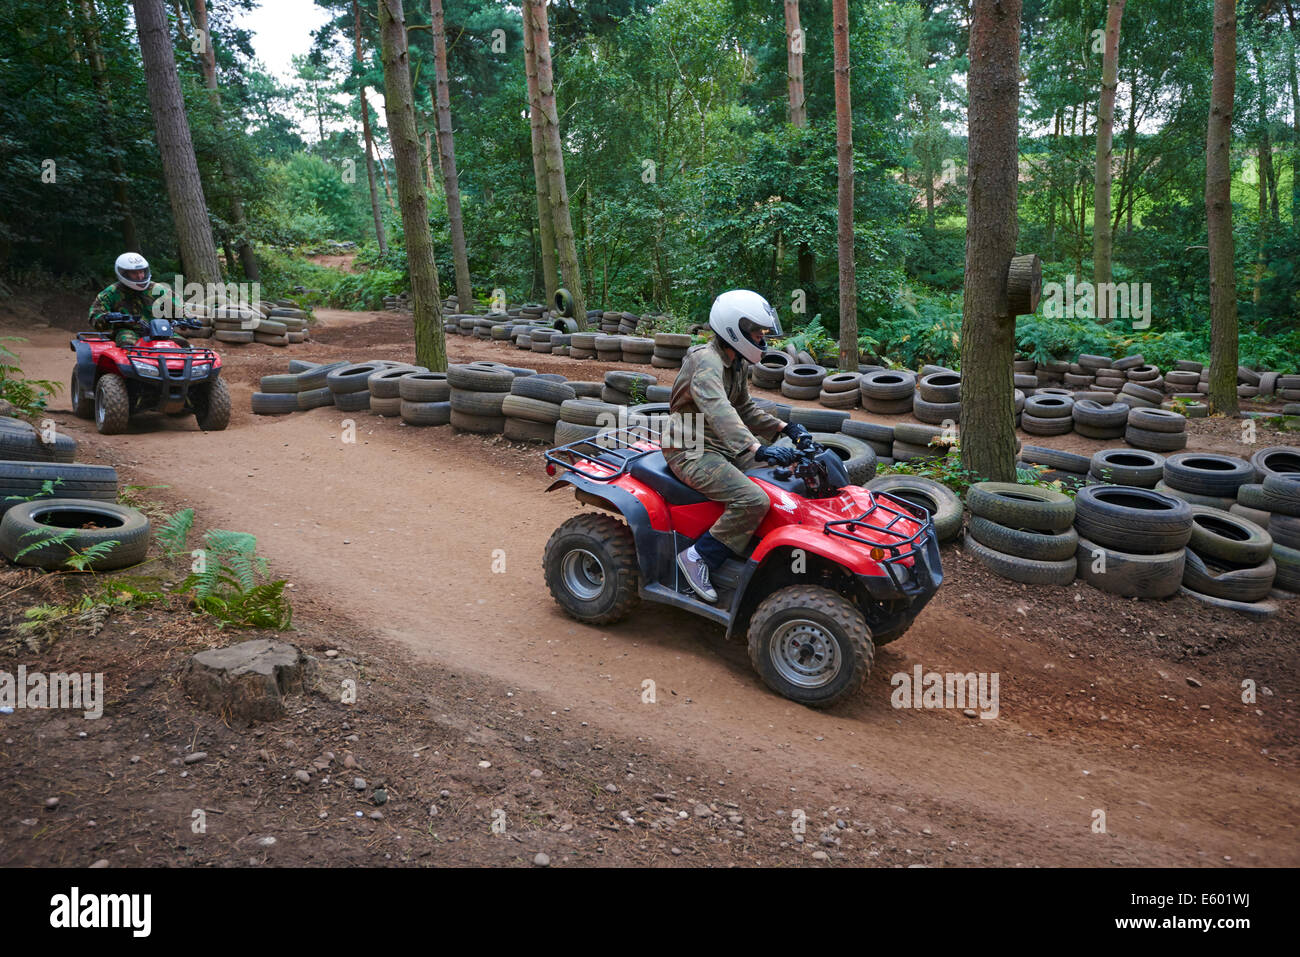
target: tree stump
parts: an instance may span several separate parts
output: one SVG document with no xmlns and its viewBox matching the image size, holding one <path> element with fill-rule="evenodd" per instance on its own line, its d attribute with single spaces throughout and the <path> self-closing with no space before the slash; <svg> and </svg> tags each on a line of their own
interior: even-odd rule
<svg viewBox="0 0 1300 957">
<path fill-rule="evenodd" d="M 1035 253 L 1013 257 L 1008 267 L 1007 278 L 1007 316 L 1030 315 L 1036 311 L 1041 293 L 1042 281 L 1041 260 Z"/>
<path fill-rule="evenodd" d="M 316 671 L 316 662 L 293 645 L 268 639 L 255 639 L 224 648 L 207 650 L 191 657 L 185 666 L 181 678 L 183 688 L 199 707 L 228 717 L 232 724 L 250 725 L 258 721 L 272 720 L 284 714 L 284 696 L 309 691 Z"/>
</svg>

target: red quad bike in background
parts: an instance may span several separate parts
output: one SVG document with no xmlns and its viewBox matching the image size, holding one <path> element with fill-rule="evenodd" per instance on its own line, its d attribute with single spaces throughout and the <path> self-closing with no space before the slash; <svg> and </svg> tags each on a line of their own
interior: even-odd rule
<svg viewBox="0 0 1300 957">
<path fill-rule="evenodd" d="M 943 581 L 938 545 L 931 517 L 923 507 L 852 485 L 836 453 L 814 443 L 798 450 L 799 458 L 789 467 L 758 467 L 746 473 L 768 495 L 772 503 L 743 560 L 730 559 L 709 577 L 719 597 L 715 605 L 699 600 L 679 574 L 674 556 L 713 524 L 724 508 L 680 481 L 668 467 L 660 447 L 644 433 L 623 428 L 547 451 L 547 474 L 559 477 L 547 490 L 572 486 L 579 501 L 606 511 L 581 513 L 559 526 L 546 545 L 543 562 L 548 588 L 565 613 L 582 622 L 601 626 L 624 619 L 642 598 L 687 610 L 724 626 L 728 638 L 747 631 L 750 661 L 767 686 L 796 702 L 815 707 L 827 707 L 859 689 L 870 671 L 876 647 L 900 638 Z"/>
<path fill-rule="evenodd" d="M 143 319 L 123 313 L 106 314 L 110 333 L 79 332 L 69 346 L 77 354 L 70 387 L 73 411 L 79 418 L 93 418 L 100 434 L 116 434 L 126 431 L 131 416 L 137 412 L 156 411 L 174 415 L 192 412 L 202 431 L 224 431 L 230 419 L 230 397 L 224 381 L 220 377 L 221 357 L 210 349 L 185 346 L 176 341 L 174 329 L 195 328 L 198 323 L 160 318 Z M 119 328 L 129 328 L 142 334 L 137 343 L 120 347 L 113 338 Z"/>
</svg>

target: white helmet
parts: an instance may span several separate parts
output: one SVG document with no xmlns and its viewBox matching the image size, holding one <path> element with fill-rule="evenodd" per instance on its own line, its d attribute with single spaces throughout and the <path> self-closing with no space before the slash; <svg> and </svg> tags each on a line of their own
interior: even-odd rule
<svg viewBox="0 0 1300 957">
<path fill-rule="evenodd" d="M 125 252 L 115 260 L 115 272 L 120 283 L 128 288 L 140 291 L 147 290 L 151 283 L 151 274 L 149 265 L 146 259 L 138 253 L 132 252 Z M 125 272 L 142 270 L 146 273 L 142 280 L 127 279 Z"/>
<path fill-rule="evenodd" d="M 762 359 L 764 344 L 761 334 L 758 343 L 751 339 L 749 334 L 754 331 L 769 332 L 775 335 L 782 335 L 780 321 L 774 309 L 764 297 L 750 290 L 737 289 L 725 292 L 716 298 L 710 311 L 709 326 L 724 342 L 751 363 L 759 363 Z"/>
</svg>

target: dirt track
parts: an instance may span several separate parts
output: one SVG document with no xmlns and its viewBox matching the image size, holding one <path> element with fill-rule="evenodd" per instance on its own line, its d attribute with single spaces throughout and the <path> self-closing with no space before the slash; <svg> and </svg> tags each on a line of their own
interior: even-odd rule
<svg viewBox="0 0 1300 957">
<path fill-rule="evenodd" d="M 147 419 L 129 435 L 105 438 L 69 413 L 66 392 L 55 400 L 52 417 L 82 443 L 81 461 L 109 461 L 133 484 L 170 486 L 163 496 L 198 505 L 207 524 L 256 532 L 262 552 L 293 581 L 303 613 L 384 633 L 409 651 L 415 668 L 423 659 L 540 693 L 600 730 L 682 763 L 721 768 L 777 806 L 828 808 L 894 815 L 929 847 L 947 846 L 946 861 L 1009 865 L 1300 865 L 1297 819 L 1297 649 L 1300 645 L 1300 601 L 1262 625 L 1183 600 L 1143 604 L 1110 598 L 1086 587 L 1030 589 L 990 577 L 953 548 L 944 549 L 945 587 L 906 637 L 881 652 L 862 698 L 827 713 L 812 712 L 770 694 L 752 673 L 743 646 L 724 643 L 719 631 L 683 613 L 646 605 L 634 619 L 604 631 L 579 625 L 560 614 L 541 581 L 540 554 L 550 532 L 579 508 L 565 493 L 547 495 L 537 450 L 356 414 L 356 443 L 342 442 L 341 413 L 330 408 L 271 419 L 247 412 L 256 376 L 282 370 L 288 358 L 413 358 L 405 320 L 385 314 L 321 312 L 316 342 L 289 350 L 253 345 L 224 352 L 236 413 L 227 432 L 200 434 L 190 419 Z M 996 720 L 970 719 L 958 711 L 892 709 L 890 675 L 923 669 L 1001 674 L 1001 712 Z M 31 339 L 18 347 L 26 375 L 66 382 L 71 366 L 66 330 L 7 328 Z M 500 344 L 453 338 L 451 358 L 492 357 L 595 379 L 608 367 L 516 352 Z M 1272 692 L 1243 705 L 1240 684 L 1246 677 Z M 658 704 L 641 704 L 641 685 L 647 677 L 657 684 Z M 1092 833 L 1095 809 L 1106 811 L 1107 834 Z M 492 572 L 496 549 L 505 551 L 505 573 Z M 1208 426 L 1203 448 L 1223 444 Z"/>
</svg>

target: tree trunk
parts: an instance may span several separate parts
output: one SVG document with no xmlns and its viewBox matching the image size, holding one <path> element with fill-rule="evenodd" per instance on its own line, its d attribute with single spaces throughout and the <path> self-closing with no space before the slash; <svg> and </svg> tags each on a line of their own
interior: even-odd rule
<svg viewBox="0 0 1300 957">
<path fill-rule="evenodd" d="M 431 192 L 436 190 L 433 162 L 433 155 L 434 151 L 432 139 L 433 139 L 431 129 L 426 125 L 424 136 L 424 154 L 426 181 L 427 187 Z"/>
<path fill-rule="evenodd" d="M 547 0 L 526 0 L 525 15 L 532 18 L 534 53 L 543 127 L 543 141 L 546 147 L 546 165 L 551 199 L 554 226 L 561 272 L 574 300 L 574 318 L 580 330 L 586 331 L 586 312 L 575 240 L 570 213 L 558 116 L 555 100 L 546 4 Z"/>
<path fill-rule="evenodd" d="M 1112 276 L 1112 226 L 1111 222 L 1113 122 L 1115 97 L 1118 80 L 1118 57 L 1121 23 L 1126 0 L 1109 0 L 1104 46 L 1101 89 L 1098 116 L 1094 185 L 1093 249 L 1094 266 L 1093 277 L 1095 283 L 1110 283 Z M 1110 321 L 1108 296 L 1097 296 L 1096 313 L 1098 321 L 1104 324 Z"/>
<path fill-rule="evenodd" d="M 534 175 L 538 206 L 539 234 L 545 300 L 548 305 L 553 304 L 558 287 L 558 270 L 556 258 L 555 234 L 549 183 L 546 168 L 546 150 L 535 54 L 535 41 L 530 17 L 525 9 L 523 27 L 525 68 L 529 101 L 529 114 Z"/>
<path fill-rule="evenodd" d="M 126 250 L 136 251 L 140 248 L 133 212 L 130 204 L 125 167 L 118 149 L 118 139 L 115 132 L 116 112 L 105 74 L 106 66 L 99 42 L 99 28 L 96 12 L 90 0 L 79 0 L 83 41 L 86 47 L 88 61 L 91 67 L 94 88 L 103 110 L 106 134 L 105 138 L 113 152 L 110 163 L 114 179 L 112 189 L 115 206 L 120 217 L 123 243 Z"/>
<path fill-rule="evenodd" d="M 1007 276 L 1017 239 L 1018 125 L 1018 91 L 1021 0 L 974 0 L 969 47 L 968 161 L 969 165 L 964 302 L 961 335 L 961 449 L 964 469 L 983 480 L 1015 481 L 1015 442 L 1012 374 L 1015 320 L 1007 302 Z"/>
<path fill-rule="evenodd" d="M 363 80 L 359 86 L 359 101 L 365 150 L 365 158 L 370 199 L 378 247 L 381 255 L 386 256 L 388 251 L 386 235 L 378 196 L 373 153 L 373 141 L 370 123 L 365 85 Z M 363 70 L 362 35 L 362 25 L 359 0 L 352 0 L 354 19 L 354 49 L 359 73 Z"/>
<path fill-rule="evenodd" d="M 1252 296 L 1253 302 L 1258 305 L 1261 298 L 1263 281 L 1267 270 L 1267 254 L 1266 249 L 1270 234 L 1269 201 L 1269 189 L 1274 176 L 1272 165 L 1272 150 L 1268 119 L 1267 79 L 1260 47 L 1256 44 L 1253 50 L 1258 80 L 1259 125 L 1257 159 L 1259 187 L 1257 245 Z"/>
<path fill-rule="evenodd" d="M 858 362 L 857 335 L 857 295 L 854 252 L 854 165 L 850 84 L 850 70 L 848 0 L 833 0 L 834 58 L 834 85 L 836 105 L 838 204 L 839 342 L 839 364 L 842 369 L 856 372 Z"/>
<path fill-rule="evenodd" d="M 390 210 L 394 210 L 396 207 L 394 201 L 386 160 L 376 146 L 376 153 L 378 157 L 385 189 L 386 200 Z M 391 150 L 391 136 L 390 138 L 390 152 Z"/>
<path fill-rule="evenodd" d="M 436 87 L 436 105 L 439 157 L 446 198 L 452 246 L 458 307 L 461 312 L 472 312 L 474 305 L 467 254 L 455 156 L 449 101 L 449 85 L 444 17 L 441 0 L 430 0 L 435 51 Z"/>
<path fill-rule="evenodd" d="M 1209 381 L 1209 399 L 1215 412 L 1234 416 L 1239 410 L 1236 387 L 1239 349 L 1231 201 L 1231 140 L 1236 50 L 1236 17 L 1234 0 L 1214 0 L 1213 49 L 1213 74 L 1207 138 L 1206 205 L 1210 280 L 1211 358 Z"/>
<path fill-rule="evenodd" d="M 133 0 L 150 106 L 154 121 L 162 166 L 177 235 L 181 259 L 188 279 L 202 284 L 218 284 L 222 278 L 178 78 L 166 13 L 160 0 Z"/>
<path fill-rule="evenodd" d="M 253 248 L 247 238 L 248 226 L 228 146 L 224 119 L 219 119 L 222 128 L 219 132 L 218 159 L 222 178 L 228 191 L 232 223 L 237 233 L 235 244 L 245 277 L 251 282 L 260 282 L 260 271 Z M 201 31 L 203 39 L 202 49 L 199 55 L 209 99 L 218 118 L 222 117 L 221 97 L 217 82 L 214 42 L 208 26 L 206 0 L 195 0 L 194 19 L 196 30 Z"/>
<path fill-rule="evenodd" d="M 807 117 L 803 67 L 804 35 L 800 25 L 799 0 L 784 0 L 784 7 L 787 49 L 788 89 L 788 110 L 790 123 L 797 128 L 807 127 Z"/>
<path fill-rule="evenodd" d="M 1291 197 L 1292 225 L 1293 230 L 1300 230 L 1300 71 L 1298 71 L 1294 37 L 1289 52 L 1289 76 L 1292 105 L 1293 124 Z M 1292 27 L 1294 32 L 1295 26 L 1293 22 Z"/>
<path fill-rule="evenodd" d="M 381 45 L 385 82 L 385 109 L 393 152 L 411 286 L 417 363 L 433 371 L 446 371 L 446 353 L 438 279 L 421 166 L 420 146 L 417 133 L 405 22 L 402 0 L 378 0 Z"/>
</svg>

